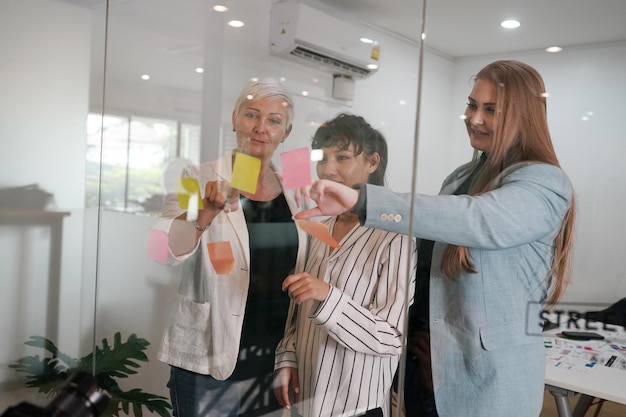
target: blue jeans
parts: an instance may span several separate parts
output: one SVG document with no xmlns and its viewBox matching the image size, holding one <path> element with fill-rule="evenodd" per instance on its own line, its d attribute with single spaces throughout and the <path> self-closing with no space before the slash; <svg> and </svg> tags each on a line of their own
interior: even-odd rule
<svg viewBox="0 0 626 417">
<path fill-rule="evenodd" d="M 220 381 L 208 375 L 200 374 L 172 366 L 168 384 L 174 417 L 235 417 L 239 416 L 241 396 L 240 388 L 236 382 L 226 380 Z"/>
</svg>

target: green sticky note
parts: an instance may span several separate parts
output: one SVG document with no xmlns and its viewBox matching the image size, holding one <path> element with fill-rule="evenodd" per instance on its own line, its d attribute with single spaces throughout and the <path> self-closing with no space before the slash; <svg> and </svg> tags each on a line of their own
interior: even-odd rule
<svg viewBox="0 0 626 417">
<path fill-rule="evenodd" d="M 257 186 L 261 165 L 261 159 L 242 153 L 236 153 L 231 182 L 231 187 L 243 191 L 253 194 L 256 193 Z"/>
<path fill-rule="evenodd" d="M 194 178 L 180 178 L 178 185 L 178 196 L 180 207 L 183 209 L 188 209 L 189 201 L 191 196 L 194 195 L 198 197 L 195 199 L 197 202 L 197 209 L 199 210 L 203 208 L 203 205 L 198 181 Z"/>
</svg>

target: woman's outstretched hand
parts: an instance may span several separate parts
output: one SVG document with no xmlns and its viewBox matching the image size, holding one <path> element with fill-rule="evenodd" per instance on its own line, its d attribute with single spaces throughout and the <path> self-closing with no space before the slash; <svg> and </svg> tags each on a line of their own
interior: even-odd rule
<svg viewBox="0 0 626 417">
<path fill-rule="evenodd" d="M 314 200 L 318 207 L 304 210 L 295 214 L 294 219 L 307 219 L 312 217 L 321 216 L 339 215 L 352 209 L 358 201 L 359 191 L 337 182 L 329 180 L 318 180 L 311 185 L 297 189 L 295 196 L 298 206 L 302 206 L 302 203 Z"/>
</svg>

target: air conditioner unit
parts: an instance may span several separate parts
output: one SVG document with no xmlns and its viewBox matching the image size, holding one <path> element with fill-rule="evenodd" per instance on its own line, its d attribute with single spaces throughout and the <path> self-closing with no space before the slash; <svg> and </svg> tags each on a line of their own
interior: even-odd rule
<svg viewBox="0 0 626 417">
<path fill-rule="evenodd" d="M 379 64 L 380 43 L 372 38 L 371 31 L 364 26 L 357 23 L 351 23 L 304 4 L 293 2 L 278 2 L 271 5 L 269 50 L 271 54 L 297 61 L 305 65 L 337 75 L 346 75 L 355 78 L 364 78 L 372 75 L 377 71 Z M 360 38 L 369 38 L 371 43 L 363 43 Z"/>
</svg>

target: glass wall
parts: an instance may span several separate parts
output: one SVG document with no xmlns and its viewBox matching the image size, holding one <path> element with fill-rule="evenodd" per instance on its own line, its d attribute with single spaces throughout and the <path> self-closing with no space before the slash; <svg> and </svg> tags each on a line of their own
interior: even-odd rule
<svg viewBox="0 0 626 417">
<path fill-rule="evenodd" d="M 293 129 L 270 158 L 281 173 L 295 150 L 309 149 L 315 130 L 340 113 L 359 114 L 384 135 L 390 148 L 385 184 L 397 192 L 437 194 L 446 175 L 473 156 L 462 119 L 472 75 L 494 59 L 509 58 L 523 60 L 541 71 L 549 91 L 549 122 L 557 153 L 576 190 L 579 217 L 571 286 L 565 291 L 563 308 L 603 308 L 626 295 L 626 276 L 619 262 L 625 202 L 619 191 L 626 187 L 620 160 L 626 153 L 621 117 L 626 86 L 621 76 L 626 63 L 626 33 L 620 28 L 599 40 L 600 27 L 589 31 L 588 38 L 560 39 L 565 50 L 552 55 L 539 48 L 520 48 L 507 32 L 494 39 L 475 37 L 482 46 L 471 53 L 447 48 L 455 42 L 442 42 L 451 35 L 469 38 L 468 33 L 455 33 L 449 22 L 463 19 L 464 11 L 427 5 L 425 17 L 415 3 L 390 18 L 414 21 L 415 37 L 355 19 L 368 8 L 352 10 L 349 2 L 304 1 L 304 11 L 331 24 L 343 21 L 342 31 L 357 26 L 371 40 L 360 60 L 379 64 L 378 69 L 344 68 L 341 76 L 324 64 L 271 53 L 270 39 L 287 21 L 271 17 L 275 1 L 228 1 L 224 12 L 213 9 L 217 2 L 150 0 L 0 0 L 0 146 L 0 237 L 3 291 L 0 297 L 0 410 L 23 400 L 43 406 L 76 367 L 100 374 L 107 365 L 119 371 L 111 379 L 114 405 L 128 415 L 127 403 L 162 416 L 171 414 L 167 385 L 171 367 L 158 359 L 162 338 L 190 261 L 167 265 L 160 216 L 168 196 L 182 195 L 180 176 L 184 167 L 196 167 L 237 151 L 238 142 L 232 113 L 240 90 L 250 79 L 271 77 L 281 81 L 294 99 Z M 241 378 L 238 383 L 244 395 L 242 414 L 269 415 L 272 401 L 271 378 Z M 254 304 L 258 312 L 244 316 L 280 334 L 284 330 L 288 299 L 286 305 Z M 246 342 L 240 361 L 274 360 L 273 342 Z M 315 41 L 339 44 L 344 34 L 319 26 Z M 263 225 L 254 232 L 259 243 L 289 234 L 268 232 Z M 296 165 L 299 174 L 319 175 L 315 160 L 308 166 Z M 495 0 L 480 6 L 485 10 L 502 10 Z M 398 266 L 397 276 L 406 276 L 412 265 Z M 128 400 L 136 388 L 146 395 L 142 399 Z M 425 42 L 419 34 L 424 20 L 427 28 Z M 195 234 L 191 221 L 177 220 Z M 247 268 L 243 255 L 232 263 Z M 201 199 L 207 190 L 198 182 Z M 612 7 L 598 2 L 599 11 Z M 43 372 L 50 380 L 37 378 Z"/>
</svg>

